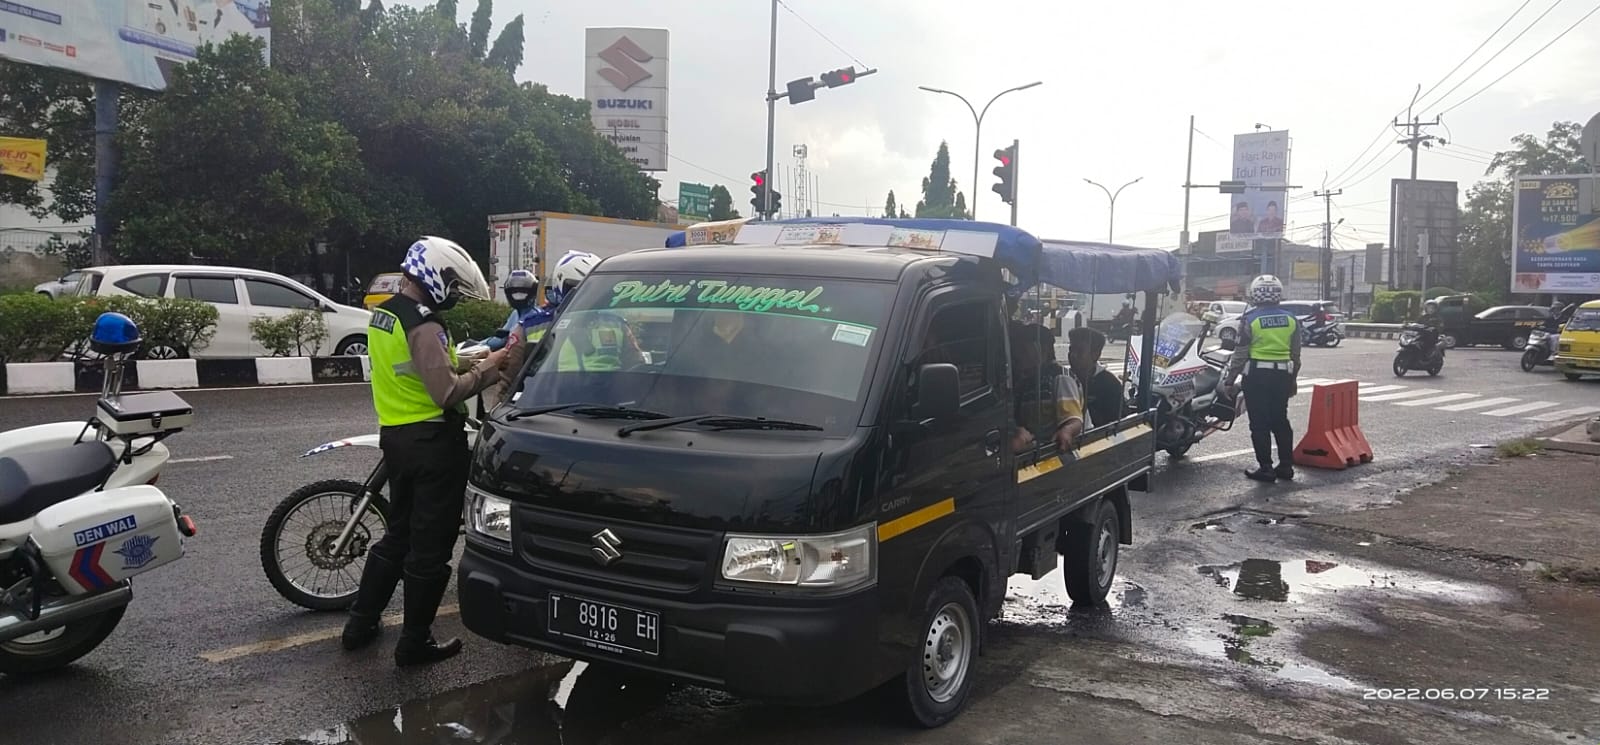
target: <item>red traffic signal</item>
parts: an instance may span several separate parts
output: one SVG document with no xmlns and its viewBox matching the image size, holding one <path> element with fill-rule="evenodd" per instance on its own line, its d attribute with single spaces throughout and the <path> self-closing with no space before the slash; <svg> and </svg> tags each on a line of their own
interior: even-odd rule
<svg viewBox="0 0 1600 745">
<path fill-rule="evenodd" d="M 829 72 L 823 73 L 821 77 L 822 82 L 829 88 L 837 87 L 854 82 L 857 76 L 856 69 L 852 66 L 846 68 L 834 70 Z"/>
<path fill-rule="evenodd" d="M 999 181 L 990 188 L 1007 204 L 1014 204 L 1016 197 L 1016 173 L 1015 166 L 1017 145 L 1013 144 L 1009 147 L 995 150 L 993 156 L 1001 164 L 992 170 Z"/>
<path fill-rule="evenodd" d="M 764 185 L 765 181 L 765 172 L 755 172 L 751 174 L 751 179 L 757 187 Z"/>
</svg>

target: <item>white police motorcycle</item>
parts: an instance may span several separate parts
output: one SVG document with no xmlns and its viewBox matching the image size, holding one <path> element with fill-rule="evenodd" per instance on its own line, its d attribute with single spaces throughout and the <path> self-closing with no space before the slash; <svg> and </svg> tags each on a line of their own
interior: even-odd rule
<svg viewBox="0 0 1600 745">
<path fill-rule="evenodd" d="M 1229 430 L 1244 410 L 1243 396 L 1228 396 L 1220 384 L 1232 352 L 1223 348 L 1204 349 L 1204 343 L 1221 316 L 1208 312 L 1203 320 L 1179 311 L 1169 316 L 1157 327 L 1152 364 L 1152 391 L 1156 400 L 1156 449 L 1164 450 L 1173 458 L 1181 458 L 1197 443 L 1214 433 Z M 1139 370 L 1138 350 L 1142 349 L 1142 335 L 1135 335 L 1129 340 L 1126 371 Z M 1126 400 L 1137 407 L 1137 380 L 1127 380 Z"/>
<path fill-rule="evenodd" d="M 191 406 L 171 391 L 122 395 L 123 366 L 141 342 L 136 324 L 119 313 L 104 313 L 95 324 L 89 347 L 102 356 L 104 379 L 94 416 L 87 421 L 59 422 L 0 432 L 0 674 L 39 673 L 65 666 L 92 651 L 114 631 L 132 598 L 132 578 L 183 557 L 185 538 L 195 536 L 194 522 L 154 484 L 171 454 L 160 441 L 190 425 L 194 416 Z"/>
</svg>

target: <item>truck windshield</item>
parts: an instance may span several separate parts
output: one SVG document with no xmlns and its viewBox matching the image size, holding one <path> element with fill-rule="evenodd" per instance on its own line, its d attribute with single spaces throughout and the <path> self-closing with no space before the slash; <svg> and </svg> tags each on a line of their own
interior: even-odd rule
<svg viewBox="0 0 1600 745">
<path fill-rule="evenodd" d="M 831 434 L 855 426 L 896 284 L 797 277 L 718 275 L 626 275 L 601 273 L 585 280 L 536 352 L 516 406 L 528 410 L 576 401 L 649 410 L 673 417 L 712 413 L 788 420 L 819 426 Z"/>
</svg>

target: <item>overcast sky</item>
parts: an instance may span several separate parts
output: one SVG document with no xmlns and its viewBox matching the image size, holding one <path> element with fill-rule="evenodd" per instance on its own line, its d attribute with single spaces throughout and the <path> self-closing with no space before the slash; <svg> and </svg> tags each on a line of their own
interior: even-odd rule
<svg viewBox="0 0 1600 745">
<path fill-rule="evenodd" d="M 1230 171 L 1232 136 L 1262 123 L 1292 134 L 1291 182 L 1300 186 L 1287 213 L 1291 238 L 1318 242 L 1323 204 L 1310 193 L 1326 184 L 1345 191 L 1334 199 L 1333 219 L 1346 219 L 1336 234 L 1343 247 L 1386 241 L 1388 179 L 1407 176 L 1410 158 L 1387 125 L 1422 85 L 1420 113 L 1426 120 L 1442 112 L 1447 126 L 1429 129 L 1451 143 L 1421 154 L 1419 178 L 1459 180 L 1462 193 L 1482 175 L 1487 156 L 1520 132 L 1544 133 L 1554 120 L 1587 121 L 1600 107 L 1600 12 L 1503 80 L 1467 100 L 1597 7 L 1592 0 L 1530 0 L 1500 33 L 1440 86 L 1439 81 L 1523 4 L 1518 0 L 1352 0 L 1341 3 L 1152 0 L 1104 5 L 1023 0 L 890 2 L 886 0 L 785 0 L 779 11 L 778 84 L 858 62 L 881 71 L 797 106 L 779 102 L 775 143 L 780 165 L 793 166 L 792 145 L 807 143 L 824 214 L 879 214 L 888 190 L 912 205 L 940 140 L 951 143 L 954 175 L 971 200 L 973 117 L 959 100 L 918 90 L 919 84 L 959 91 L 979 107 L 1000 90 L 1037 80 L 1045 84 L 1001 98 L 984 120 L 978 186 L 980 219 L 1004 221 L 1009 210 L 990 189 L 993 150 L 1020 138 L 1020 225 L 1044 237 L 1103 241 L 1107 230 L 1107 198 L 1086 177 L 1113 188 L 1141 176 L 1117 201 L 1116 239 L 1120 244 L 1175 247 L 1182 220 L 1186 125 L 1195 115 L 1194 181 L 1213 184 Z M 761 0 L 612 0 L 583 3 L 501 0 L 495 6 L 496 25 L 526 13 L 526 56 L 520 77 L 581 98 L 586 26 L 662 27 L 671 30 L 670 171 L 659 173 L 662 199 L 676 201 L 678 182 L 725 183 L 748 215 L 749 174 L 764 164 L 769 4 Z M 1225 229 L 1226 199 L 1213 191 L 1193 192 L 1192 230 Z M 1532 28 L 1497 57 L 1495 53 L 1531 24 Z M 475 3 L 462 0 L 463 23 Z"/>
</svg>

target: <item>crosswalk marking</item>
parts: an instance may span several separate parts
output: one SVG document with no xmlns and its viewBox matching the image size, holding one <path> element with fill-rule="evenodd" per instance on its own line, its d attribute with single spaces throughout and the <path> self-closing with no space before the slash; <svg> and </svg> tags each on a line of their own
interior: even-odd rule
<svg viewBox="0 0 1600 745">
<path fill-rule="evenodd" d="M 1404 406 L 1425 406 L 1469 399 L 1479 398 L 1479 394 L 1469 393 L 1458 393 L 1434 397 L 1402 401 L 1397 402 L 1397 405 Z"/>
<path fill-rule="evenodd" d="M 1565 409 L 1533 416 L 1527 418 L 1537 421 L 1558 421 L 1570 418 L 1579 418 L 1592 415 L 1600 412 L 1600 407 L 1590 406 L 1573 409 Z"/>
<path fill-rule="evenodd" d="M 1363 400 L 1367 398 L 1366 394 L 1373 394 L 1400 390 L 1406 387 L 1402 385 L 1392 385 L 1375 385 L 1370 388 L 1360 388 L 1359 391 Z"/>
<path fill-rule="evenodd" d="M 1385 401 L 1416 397 L 1421 396 L 1427 396 L 1441 393 L 1442 391 L 1435 389 L 1413 389 L 1375 396 L 1367 396 L 1361 397 L 1361 401 Z"/>
<path fill-rule="evenodd" d="M 1309 379 L 1301 379 L 1297 381 L 1297 386 L 1303 388 L 1318 385 L 1324 385 L 1339 382 L 1332 379 L 1316 378 Z"/>
<path fill-rule="evenodd" d="M 1456 412 L 1467 411 L 1511 404 L 1521 400 L 1516 398 L 1508 398 L 1499 397 L 1439 407 L 1440 411 Z"/>
<path fill-rule="evenodd" d="M 1520 405 L 1483 413 L 1488 416 L 1503 417 L 1535 411 L 1541 409 L 1557 406 L 1559 404 L 1552 402 L 1533 402 Z"/>
</svg>

